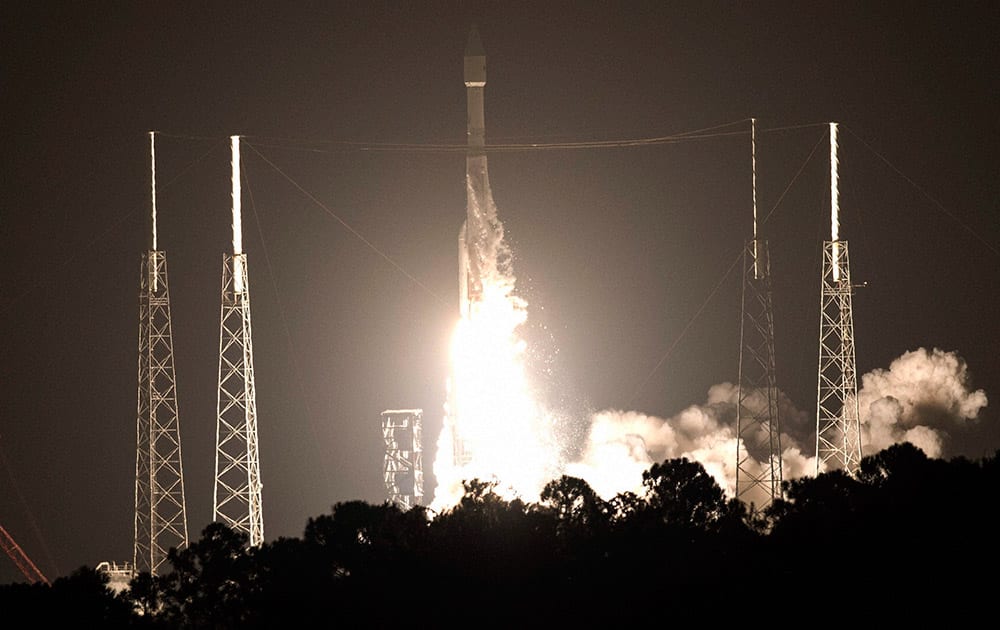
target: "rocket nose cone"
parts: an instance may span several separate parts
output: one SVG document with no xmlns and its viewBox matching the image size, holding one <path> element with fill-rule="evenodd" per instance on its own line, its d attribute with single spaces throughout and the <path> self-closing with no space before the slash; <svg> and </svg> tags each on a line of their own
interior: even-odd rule
<svg viewBox="0 0 1000 630">
<path fill-rule="evenodd" d="M 470 30 L 467 46 L 465 52 L 465 57 L 485 56 L 485 52 L 482 44 L 477 26 L 473 24 Z"/>
</svg>

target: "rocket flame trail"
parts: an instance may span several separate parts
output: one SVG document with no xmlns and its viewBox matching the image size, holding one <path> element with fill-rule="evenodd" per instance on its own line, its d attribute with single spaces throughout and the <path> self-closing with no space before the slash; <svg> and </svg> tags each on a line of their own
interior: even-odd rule
<svg viewBox="0 0 1000 630">
<path fill-rule="evenodd" d="M 453 506 L 463 494 L 463 480 L 497 481 L 497 492 L 508 498 L 536 499 L 545 483 L 558 476 L 560 465 L 552 418 L 535 398 L 525 365 L 526 342 L 518 333 L 528 317 L 527 302 L 514 293 L 516 281 L 511 268 L 510 254 L 491 194 L 484 156 L 469 157 L 468 198 L 468 217 L 460 236 L 462 312 L 451 341 L 451 365 L 445 423 L 439 442 L 433 471 L 438 482 L 431 508 L 437 511 Z"/>
</svg>

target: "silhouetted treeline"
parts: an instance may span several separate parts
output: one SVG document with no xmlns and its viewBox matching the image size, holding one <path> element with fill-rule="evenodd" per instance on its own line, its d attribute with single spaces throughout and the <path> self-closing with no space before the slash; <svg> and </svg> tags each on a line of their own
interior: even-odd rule
<svg viewBox="0 0 1000 630">
<path fill-rule="evenodd" d="M 859 623 L 874 611 L 951 612 L 951 620 L 961 627 L 964 616 L 991 606 L 997 589 L 998 533 L 995 505 L 1000 489 L 1000 453 L 978 461 L 929 459 L 913 445 L 899 444 L 864 459 L 857 477 L 835 472 L 785 482 L 785 497 L 760 516 L 725 494 L 699 463 L 675 458 L 654 465 L 643 474 L 644 494 L 623 493 L 606 502 L 582 479 L 565 476 L 548 484 L 537 503 L 503 500 L 489 482 L 469 481 L 459 505 L 431 519 L 421 507 L 404 512 L 393 505 L 353 501 L 335 504 L 331 512 L 308 520 L 302 538 L 282 538 L 248 550 L 245 538 L 217 522 L 205 528 L 200 539 L 170 555 L 171 571 L 159 577 L 139 574 L 124 593 L 113 596 L 100 572 L 84 567 L 48 586 L 15 584 L 0 587 L 0 605 L 6 621 L 25 614 L 34 624 L 84 627 L 199 628 L 400 627 L 620 627 L 636 622 L 711 624 L 742 619 L 752 623 Z"/>
</svg>

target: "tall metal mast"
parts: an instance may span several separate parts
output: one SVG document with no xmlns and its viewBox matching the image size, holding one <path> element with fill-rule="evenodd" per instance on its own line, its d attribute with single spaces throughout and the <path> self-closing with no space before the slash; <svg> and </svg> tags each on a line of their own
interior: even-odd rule
<svg viewBox="0 0 1000 630">
<path fill-rule="evenodd" d="M 252 346 L 250 301 L 246 257 L 242 247 L 240 167 L 239 136 L 231 136 L 232 168 L 232 205 L 233 253 L 223 255 L 222 302 L 220 320 L 219 368 L 215 473 L 213 500 L 213 520 L 221 522 L 246 535 L 250 546 L 259 546 L 263 541 L 261 487 Z"/>
<path fill-rule="evenodd" d="M 751 119 L 751 146 L 753 202 L 753 238 L 744 248 L 740 357 L 737 414 L 737 458 L 736 497 L 753 506 L 755 512 L 763 512 L 774 499 L 781 496 L 782 469 L 778 414 L 778 390 L 776 380 L 774 348 L 774 328 L 771 293 L 768 242 L 758 236 L 756 180 L 756 150 L 755 119 Z"/>
<path fill-rule="evenodd" d="M 150 131 L 151 185 L 151 234 L 150 249 L 142 255 L 139 298 L 137 431 L 133 571 L 157 575 L 171 548 L 184 548 L 188 543 L 188 536 L 176 391 L 166 253 L 157 249 L 155 161 L 155 133 Z"/>
<path fill-rule="evenodd" d="M 831 239 L 824 242 L 821 296 L 817 401 L 816 475 L 827 469 L 843 468 L 850 474 L 855 474 L 861 461 L 860 416 L 858 406 L 852 304 L 853 286 L 851 282 L 847 241 L 839 240 L 839 189 L 837 123 L 830 123 Z"/>
<path fill-rule="evenodd" d="M 382 432 L 385 445 L 384 468 L 384 479 L 389 501 L 406 510 L 423 503 L 424 483 L 422 459 L 422 409 L 404 409 L 402 410 L 384 410 L 381 415 Z"/>
</svg>

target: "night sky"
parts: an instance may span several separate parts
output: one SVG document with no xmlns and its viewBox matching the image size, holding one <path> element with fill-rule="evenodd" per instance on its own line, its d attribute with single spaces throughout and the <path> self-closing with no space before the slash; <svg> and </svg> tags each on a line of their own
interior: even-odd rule
<svg viewBox="0 0 1000 630">
<path fill-rule="evenodd" d="M 465 143 L 463 52 L 471 23 L 478 23 L 487 56 L 486 144 L 577 142 L 659 137 L 719 126 L 726 135 L 675 144 L 566 150 L 491 151 L 488 158 L 493 193 L 513 251 L 519 294 L 528 299 L 532 365 L 559 406 L 585 429 L 588 412 L 612 407 L 666 417 L 705 400 L 710 386 L 737 379 L 740 311 L 739 254 L 751 230 L 750 117 L 758 119 L 758 202 L 771 248 L 778 385 L 814 424 L 821 250 L 829 234 L 828 121 L 841 123 L 841 235 L 850 245 L 853 280 L 868 283 L 854 298 L 858 378 L 919 347 L 954 352 L 968 364 L 971 383 L 990 399 L 977 419 L 953 427 L 944 454 L 982 457 L 1000 448 L 1000 301 L 1000 132 L 996 3 L 763 3 L 353 2 L 252 3 L 254 10 L 231 3 L 5 3 L 2 10 L 2 178 L 0 182 L 0 395 L 0 521 L 51 580 L 85 564 L 132 559 L 139 261 L 147 245 L 149 198 L 148 131 L 157 130 L 159 248 L 167 252 L 189 529 L 195 539 L 211 518 L 222 254 L 230 250 L 229 135 L 243 134 L 244 248 L 248 252 L 266 540 L 301 535 L 306 520 L 345 500 L 384 501 L 379 413 L 388 408 L 424 408 L 426 489 L 443 415 L 449 336 L 458 314 L 456 237 L 465 213 L 464 153 L 431 148 Z M 21 579 L 3 557 L 0 583 Z"/>
</svg>

